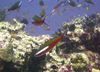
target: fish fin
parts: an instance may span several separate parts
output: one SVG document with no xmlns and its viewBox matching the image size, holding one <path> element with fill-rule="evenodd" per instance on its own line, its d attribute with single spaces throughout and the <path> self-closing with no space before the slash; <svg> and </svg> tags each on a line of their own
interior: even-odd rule
<svg viewBox="0 0 100 72">
<path fill-rule="evenodd" d="M 45 47 L 39 51 L 33 56 L 38 57 L 39 54 L 43 55 L 45 51 L 50 47 L 48 46 Z"/>
</svg>

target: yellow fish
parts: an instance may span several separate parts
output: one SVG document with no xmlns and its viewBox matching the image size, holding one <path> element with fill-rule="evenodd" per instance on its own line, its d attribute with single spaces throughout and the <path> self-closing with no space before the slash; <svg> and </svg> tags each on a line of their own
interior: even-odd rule
<svg viewBox="0 0 100 72">
<path fill-rule="evenodd" d="M 81 7 L 83 5 L 81 4 L 80 4 L 76 7 Z"/>
<path fill-rule="evenodd" d="M 23 13 L 27 16 L 29 16 L 27 15 L 31 12 L 26 12 L 28 13 Z"/>
<path fill-rule="evenodd" d="M 46 5 L 44 6 L 48 8 L 48 6 Z"/>
<path fill-rule="evenodd" d="M 69 10 L 72 11 L 72 9 Z"/>
<path fill-rule="evenodd" d="M 41 25 L 44 27 L 46 27 L 46 25 Z"/>
<path fill-rule="evenodd" d="M 59 15 L 62 15 L 62 13 L 59 13 Z"/>
<path fill-rule="evenodd" d="M 67 7 L 66 9 L 71 9 Z"/>
<path fill-rule="evenodd" d="M 49 16 L 45 16 L 45 19 L 49 18 L 47 17 Z"/>
<path fill-rule="evenodd" d="M 86 10 L 90 9 L 88 8 L 90 7 L 86 7 Z"/>
<path fill-rule="evenodd" d="M 25 13 L 26 16 L 28 16 L 28 13 Z"/>
</svg>

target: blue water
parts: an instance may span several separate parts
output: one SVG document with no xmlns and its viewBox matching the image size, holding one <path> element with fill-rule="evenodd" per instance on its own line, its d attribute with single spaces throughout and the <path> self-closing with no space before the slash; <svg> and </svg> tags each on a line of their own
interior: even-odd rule
<svg viewBox="0 0 100 72">
<path fill-rule="evenodd" d="M 38 15 L 39 17 L 41 10 L 45 9 L 46 11 L 46 15 L 49 15 L 56 5 L 61 1 L 63 0 L 57 0 L 59 1 L 55 0 L 43 0 L 46 6 L 47 5 L 48 7 L 43 8 L 39 5 L 39 1 L 41 0 L 34 0 L 31 2 L 28 1 L 30 0 L 22 0 L 22 7 L 21 5 L 20 10 L 18 13 L 17 10 L 15 10 L 11 12 L 6 16 L 6 20 L 12 19 L 15 18 L 20 18 L 20 19 L 24 16 L 25 16 L 25 13 L 29 12 L 28 16 L 25 17 L 29 18 L 30 18 L 29 21 L 29 25 L 28 23 L 25 29 L 25 30 L 29 35 L 36 36 L 44 34 L 50 34 L 50 35 L 54 34 L 56 30 L 62 27 L 63 22 L 69 22 L 73 20 L 79 16 L 79 15 L 82 16 L 86 14 L 89 15 L 95 13 L 100 13 L 100 0 L 94 0 L 92 1 L 96 4 L 94 5 L 90 5 L 89 3 L 89 10 L 86 10 L 86 8 L 84 8 L 84 6 L 79 7 L 81 8 L 73 7 L 72 7 L 68 5 L 63 7 L 62 5 L 61 7 L 54 16 L 48 16 L 47 20 L 46 18 L 46 23 L 50 25 L 51 30 L 48 31 L 44 30 L 45 29 L 41 26 L 36 26 L 32 24 L 31 23 L 32 18 L 34 15 Z M 16 2 L 19 0 L 0 0 L 0 9 L 6 9 L 10 7 Z M 64 8 L 65 8 L 68 7 L 71 9 L 72 9 L 72 11 L 68 10 L 67 10 L 62 14 L 64 15 L 59 15 L 59 12 L 62 12 Z M 33 29 L 35 29 L 34 32 L 35 33 L 31 33 L 32 28 Z M 72 18 L 69 17 L 72 16 Z M 6 12 L 7 14 L 7 11 Z"/>
</svg>

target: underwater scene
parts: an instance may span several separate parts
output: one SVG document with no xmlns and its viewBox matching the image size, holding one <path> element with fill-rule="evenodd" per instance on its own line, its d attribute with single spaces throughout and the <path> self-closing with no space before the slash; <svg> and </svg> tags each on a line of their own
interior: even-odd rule
<svg viewBox="0 0 100 72">
<path fill-rule="evenodd" d="M 0 0 L 0 72 L 100 72 L 100 0 Z"/>
</svg>

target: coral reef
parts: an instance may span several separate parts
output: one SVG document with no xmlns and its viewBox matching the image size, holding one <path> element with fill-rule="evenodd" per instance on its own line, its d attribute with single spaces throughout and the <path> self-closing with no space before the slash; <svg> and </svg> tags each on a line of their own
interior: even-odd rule
<svg viewBox="0 0 100 72">
<path fill-rule="evenodd" d="M 63 28 L 62 30 L 60 29 L 53 35 L 54 37 L 61 36 L 63 31 L 65 34 L 65 38 L 60 41 L 53 49 L 44 55 L 40 57 L 34 57 L 34 55 L 42 44 L 43 44 L 50 39 L 50 37 L 49 35 L 45 35 L 34 37 L 36 36 L 30 36 L 25 32 L 22 30 L 24 29 L 26 25 L 24 23 L 20 23 L 16 21 L 16 19 L 12 20 L 14 21 L 14 24 L 12 25 L 8 22 L 0 22 L 0 71 L 5 72 L 100 72 L 100 24 L 99 26 L 100 20 L 100 15 L 98 12 L 97 14 L 93 14 L 89 16 L 84 16 L 76 18 L 75 20 L 69 23 L 65 22 L 63 24 Z"/>
<path fill-rule="evenodd" d="M 35 49 L 38 49 L 40 45 L 44 43 L 45 41 L 49 39 L 50 36 L 48 35 L 44 35 L 36 37 L 34 36 L 32 37 L 30 36 L 25 32 L 22 30 L 25 28 L 25 24 L 17 22 L 15 18 L 14 21 L 13 19 L 14 23 L 12 26 L 9 22 L 0 22 L 0 56 L 1 62 L 5 61 L 5 63 L 8 62 L 8 63 L 11 62 L 15 64 L 13 65 L 17 68 L 21 68 L 19 67 L 22 66 L 26 63 L 27 60 L 28 62 L 27 56 L 28 58 L 32 55 L 30 55 L 34 49 L 35 52 Z M 0 65 L 1 67 L 3 66 L 1 65 Z M 4 72 L 6 72 L 5 70 Z"/>
</svg>

